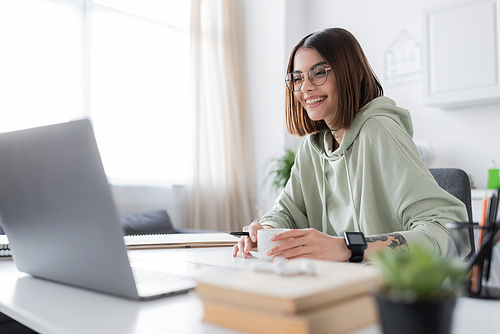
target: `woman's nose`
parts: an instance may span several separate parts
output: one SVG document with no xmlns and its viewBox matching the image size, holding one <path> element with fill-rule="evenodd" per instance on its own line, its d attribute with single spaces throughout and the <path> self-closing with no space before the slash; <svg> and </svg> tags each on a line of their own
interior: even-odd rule
<svg viewBox="0 0 500 334">
<path fill-rule="evenodd" d="M 305 76 L 302 84 L 301 91 L 304 93 L 310 90 L 314 90 L 316 86 L 313 85 L 308 76 Z"/>
</svg>

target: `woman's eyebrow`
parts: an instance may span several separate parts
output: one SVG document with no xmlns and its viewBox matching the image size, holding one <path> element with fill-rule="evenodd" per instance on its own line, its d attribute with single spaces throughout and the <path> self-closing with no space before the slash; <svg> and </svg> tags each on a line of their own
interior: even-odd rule
<svg viewBox="0 0 500 334">
<path fill-rule="evenodd" d="M 326 61 L 322 61 L 320 62 L 319 62 L 311 66 L 310 68 L 312 68 L 319 65 L 326 65 L 327 63 Z M 298 72 L 303 73 L 303 72 L 299 70 L 295 70 L 292 72 Z"/>
<path fill-rule="evenodd" d="M 328 63 L 326 61 L 322 61 L 320 62 L 319 62 L 313 65 L 311 68 L 315 66 L 322 65 L 324 65 Z"/>
</svg>

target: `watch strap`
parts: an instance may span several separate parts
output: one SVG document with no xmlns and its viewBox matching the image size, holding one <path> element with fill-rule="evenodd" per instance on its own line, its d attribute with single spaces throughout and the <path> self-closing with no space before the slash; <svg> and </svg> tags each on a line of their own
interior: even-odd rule
<svg viewBox="0 0 500 334">
<path fill-rule="evenodd" d="M 362 262 L 364 258 L 364 253 L 365 247 L 363 246 L 351 246 L 352 255 L 348 261 L 351 262 Z"/>
<path fill-rule="evenodd" d="M 348 261 L 351 262 L 362 262 L 364 259 L 364 252 L 367 247 L 367 243 L 363 233 L 361 232 L 344 232 L 344 237 L 347 247 L 347 248 L 351 250 L 351 256 Z"/>
</svg>

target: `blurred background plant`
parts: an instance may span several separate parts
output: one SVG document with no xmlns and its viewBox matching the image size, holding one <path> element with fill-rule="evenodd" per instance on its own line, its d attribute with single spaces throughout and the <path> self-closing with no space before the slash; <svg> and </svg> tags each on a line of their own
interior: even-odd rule
<svg viewBox="0 0 500 334">
<path fill-rule="evenodd" d="M 267 169 L 269 169 L 268 175 L 265 179 L 265 183 L 271 181 L 271 187 L 274 191 L 278 192 L 284 188 L 291 174 L 291 170 L 293 165 L 295 161 L 295 152 L 291 149 L 285 147 L 283 155 L 277 158 L 270 159 L 266 164 Z"/>
</svg>

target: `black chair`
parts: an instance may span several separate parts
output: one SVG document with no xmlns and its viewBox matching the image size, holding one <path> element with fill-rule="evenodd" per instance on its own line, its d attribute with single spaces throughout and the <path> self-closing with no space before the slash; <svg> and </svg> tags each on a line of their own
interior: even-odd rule
<svg viewBox="0 0 500 334">
<path fill-rule="evenodd" d="M 430 168 L 429 170 L 439 186 L 460 200 L 465 204 L 467 211 L 469 223 L 473 222 L 471 199 L 471 189 L 469 177 L 466 172 L 460 169 L 452 168 Z M 469 224 L 468 230 L 469 234 L 470 252 L 466 257 L 467 259 L 475 253 L 474 231 L 473 226 Z"/>
</svg>

